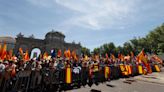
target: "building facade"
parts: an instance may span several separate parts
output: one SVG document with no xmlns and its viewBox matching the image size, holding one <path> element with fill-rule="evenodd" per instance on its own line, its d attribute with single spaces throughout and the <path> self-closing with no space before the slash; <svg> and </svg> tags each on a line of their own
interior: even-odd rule
<svg viewBox="0 0 164 92">
<path fill-rule="evenodd" d="M 0 37 L 0 45 L 3 46 L 5 42 L 6 45 L 7 43 L 7 50 L 9 50 L 14 49 L 16 41 L 16 39 L 8 36 L 4 36 L 6 37 Z M 2 47 L 1 46 L 1 48 L 2 48 Z"/>
<path fill-rule="evenodd" d="M 19 50 L 19 48 L 22 48 L 24 52 L 25 51 L 27 50 L 31 53 L 32 50 L 37 48 L 38 49 L 40 50 L 43 55 L 44 52 L 48 52 L 50 55 L 51 51 L 52 50 L 56 50 L 56 52 L 59 48 L 60 49 L 62 50 L 62 54 L 65 50 L 69 49 L 72 50 L 76 50 L 76 52 L 79 56 L 81 53 L 80 54 L 81 50 L 81 46 L 80 43 L 77 44 L 73 42 L 71 43 L 69 43 L 65 42 L 65 35 L 60 32 L 52 30 L 53 31 L 49 32 L 45 35 L 45 39 L 37 39 L 32 36 L 30 37 L 24 37 L 20 32 L 15 39 L 16 41 L 14 42 L 16 43 L 12 42 L 12 46 L 14 45 L 14 51 L 16 54 Z"/>
</svg>

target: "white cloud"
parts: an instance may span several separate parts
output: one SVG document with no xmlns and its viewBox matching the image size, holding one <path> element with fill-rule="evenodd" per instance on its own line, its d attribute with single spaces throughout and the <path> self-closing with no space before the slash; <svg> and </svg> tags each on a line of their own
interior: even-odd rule
<svg viewBox="0 0 164 92">
<path fill-rule="evenodd" d="M 78 14 L 67 20 L 62 24 L 60 25 L 69 26 L 77 26 L 89 28 L 93 29 L 98 30 L 108 27 L 108 28 L 116 26 L 115 27 L 126 25 L 126 21 L 132 17 L 133 12 L 135 12 L 135 6 L 137 1 L 135 0 L 56 0 L 56 3 L 69 9 L 77 13 L 79 13 L 79 16 Z"/>
<path fill-rule="evenodd" d="M 71 28 L 78 27 L 87 28 L 95 30 L 109 29 L 112 28 L 121 29 L 126 26 L 131 25 L 126 21 L 134 19 L 133 15 L 135 11 L 137 4 L 140 0 L 26 0 L 29 1 L 31 3 L 40 7 L 51 7 L 51 9 L 54 9 L 56 4 L 60 5 L 62 7 L 66 7 L 63 9 L 67 9 L 72 11 L 68 13 L 72 15 L 72 16 L 63 21 L 60 21 L 58 25 L 55 26 L 56 28 L 66 30 L 70 30 Z M 62 12 L 62 9 L 61 10 Z M 121 25 L 121 28 L 120 27 Z"/>
</svg>

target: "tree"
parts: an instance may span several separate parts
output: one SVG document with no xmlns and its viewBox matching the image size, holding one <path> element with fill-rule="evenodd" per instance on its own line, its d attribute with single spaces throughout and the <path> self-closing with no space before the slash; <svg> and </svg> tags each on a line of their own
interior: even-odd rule
<svg viewBox="0 0 164 92">
<path fill-rule="evenodd" d="M 90 51 L 91 50 L 85 47 L 82 47 L 81 52 L 83 55 L 87 55 L 90 56 L 91 55 Z"/>
<path fill-rule="evenodd" d="M 118 53 L 122 53 L 122 54 L 126 55 L 130 53 L 132 51 L 135 53 L 133 54 L 138 54 L 144 47 L 144 51 L 147 52 L 152 53 L 152 52 L 157 54 L 164 53 L 164 22 L 161 26 L 157 27 L 146 35 L 146 36 L 142 38 L 138 37 L 138 38 L 135 37 L 129 41 L 124 43 L 122 47 L 121 46 L 115 47 L 114 43 L 112 42 L 104 44 L 99 48 L 95 48 L 93 52 L 94 52 L 94 54 L 100 53 L 98 54 L 105 55 L 107 53 L 109 56 L 112 52 L 116 57 Z"/>
<path fill-rule="evenodd" d="M 94 54 L 100 54 L 100 48 L 94 48 L 93 53 Z"/>
<path fill-rule="evenodd" d="M 125 42 L 123 46 L 123 53 L 124 55 L 128 55 L 132 50 L 133 52 L 132 44 L 131 46 L 130 42 Z"/>
</svg>

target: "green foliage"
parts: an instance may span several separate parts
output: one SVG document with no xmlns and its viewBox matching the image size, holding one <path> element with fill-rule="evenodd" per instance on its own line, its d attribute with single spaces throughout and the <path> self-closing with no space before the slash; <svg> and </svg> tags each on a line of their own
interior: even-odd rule
<svg viewBox="0 0 164 92">
<path fill-rule="evenodd" d="M 132 51 L 135 53 L 133 54 L 138 54 L 144 47 L 145 52 L 160 54 L 160 53 L 164 53 L 164 24 L 162 24 L 162 25 L 156 28 L 152 31 L 147 34 L 146 37 L 140 38 L 136 38 L 136 37 L 132 39 L 128 42 L 125 42 L 122 47 L 120 46 L 116 47 L 113 42 L 104 44 L 98 48 L 95 48 L 93 52 L 94 54 L 98 54 L 105 55 L 106 52 L 109 56 L 111 52 L 112 53 L 115 54 L 116 57 L 118 54 L 119 53 L 124 53 L 122 54 L 127 55 Z"/>
<path fill-rule="evenodd" d="M 87 55 L 90 56 L 91 54 L 90 55 L 90 50 L 88 48 L 84 47 L 82 47 L 81 52 L 83 55 Z"/>
</svg>

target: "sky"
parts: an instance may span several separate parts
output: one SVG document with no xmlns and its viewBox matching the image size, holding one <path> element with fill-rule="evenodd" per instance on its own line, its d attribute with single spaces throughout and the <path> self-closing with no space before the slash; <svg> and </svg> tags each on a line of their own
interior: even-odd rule
<svg viewBox="0 0 164 92">
<path fill-rule="evenodd" d="M 135 37 L 143 37 L 146 35 L 156 27 L 161 25 L 164 21 L 164 0 L 0 0 L 0 36 L 9 36 L 16 37 L 17 34 L 21 32 L 24 36 L 28 37 L 32 34 L 39 39 L 45 39 L 45 34 L 53 29 L 61 32 L 66 35 L 65 41 L 70 42 L 81 43 L 81 45 L 86 47 L 92 50 L 97 47 L 106 43 L 113 42 L 117 46 L 122 45 L 126 42 Z"/>
</svg>

